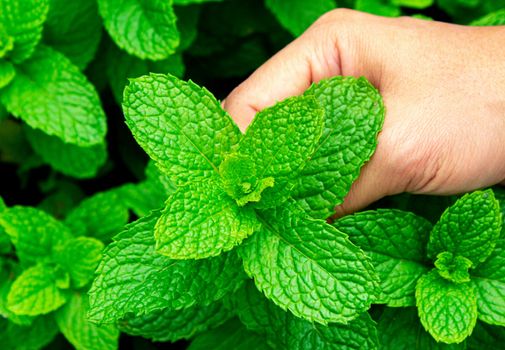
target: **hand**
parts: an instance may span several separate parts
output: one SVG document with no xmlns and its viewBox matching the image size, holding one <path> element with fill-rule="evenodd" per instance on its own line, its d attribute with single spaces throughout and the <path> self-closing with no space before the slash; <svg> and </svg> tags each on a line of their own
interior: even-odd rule
<svg viewBox="0 0 505 350">
<path fill-rule="evenodd" d="M 279 52 L 257 70 L 225 99 L 224 106 L 243 130 L 250 123 L 256 112 L 289 96 L 301 94 L 313 82 L 336 75 L 365 76 L 382 94 L 386 108 L 386 117 L 375 154 L 365 166 L 342 205 L 336 209 L 339 216 L 358 210 L 384 196 L 405 192 L 442 195 L 460 193 L 499 183 L 505 179 L 505 27 L 471 27 L 407 18 L 384 18 L 349 10 L 340 9 L 325 14 L 301 36 Z"/>
</svg>

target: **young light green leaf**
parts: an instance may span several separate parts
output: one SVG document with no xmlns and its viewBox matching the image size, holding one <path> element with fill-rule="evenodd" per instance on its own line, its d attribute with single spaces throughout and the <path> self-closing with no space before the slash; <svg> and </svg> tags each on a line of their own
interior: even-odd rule
<svg viewBox="0 0 505 350">
<path fill-rule="evenodd" d="M 33 56 L 18 66 L 16 78 L 0 93 L 1 100 L 9 112 L 22 119 L 33 128 L 42 130 L 47 134 L 57 136 L 65 142 L 83 146 L 90 146 L 96 144 L 103 143 L 106 130 L 105 115 L 100 105 L 100 101 L 94 87 L 89 83 L 84 75 L 63 55 L 45 46 L 39 46 Z"/>
<path fill-rule="evenodd" d="M 275 207 L 287 199 L 293 187 L 294 180 L 314 151 L 323 129 L 324 119 L 324 112 L 320 107 L 315 98 L 311 96 L 298 96 L 287 99 L 259 112 L 247 129 L 245 134 L 238 146 L 238 153 L 249 157 L 255 165 L 258 181 L 269 178 L 274 178 L 274 187 L 266 188 L 261 195 L 261 200 L 253 207 L 264 209 Z"/>
<path fill-rule="evenodd" d="M 447 251 L 455 255 L 460 255 L 472 261 L 474 267 L 485 260 L 490 255 L 493 250 L 501 231 L 502 220 L 499 203 L 495 198 L 491 189 L 484 191 L 476 191 L 465 195 L 445 211 L 439 221 L 432 230 L 428 246 L 428 255 L 433 259 L 441 252 Z"/>
<path fill-rule="evenodd" d="M 384 106 L 379 92 L 365 78 L 343 77 L 335 77 L 313 85 L 306 91 L 304 95 L 314 95 L 325 109 L 325 122 L 323 134 L 319 141 L 318 146 L 298 178 L 298 182 L 292 195 L 312 217 L 325 219 L 334 213 L 335 206 L 342 203 L 352 184 L 358 177 L 362 166 L 370 159 L 377 145 L 377 135 L 382 126 L 384 118 Z"/>
<path fill-rule="evenodd" d="M 472 276 L 471 278 L 474 285 L 477 298 L 478 315 L 479 319 L 487 323 L 495 325 L 505 326 L 505 238 L 501 238 L 498 242 L 492 254 L 487 259 L 487 260 L 471 272 Z"/>
<path fill-rule="evenodd" d="M 12 284 L 22 271 L 18 264 L 10 263 L 5 262 L 0 260 L 0 316 L 9 319 L 9 321 L 18 325 L 28 325 L 32 324 L 34 320 L 34 316 L 18 315 L 12 312 L 8 307 L 8 295 L 12 286 Z"/>
<path fill-rule="evenodd" d="M 68 228 L 48 214 L 40 210 L 30 207 L 14 206 L 0 213 L 0 226 L 2 226 L 16 248 L 16 253 L 21 263 L 26 266 L 32 265 L 38 262 L 42 262 L 50 260 L 54 250 L 61 246 L 68 240 L 73 238 Z"/>
<path fill-rule="evenodd" d="M 69 274 L 74 288 L 81 288 L 85 286 L 93 279 L 95 270 L 102 257 L 103 243 L 93 238 L 85 237 L 79 237 L 69 241 L 59 250 L 55 252 L 55 261 L 63 267 Z"/>
<path fill-rule="evenodd" d="M 434 3 L 434 0 L 392 0 L 391 2 L 396 5 L 406 7 L 417 9 L 422 9 L 426 8 L 430 6 Z"/>
<path fill-rule="evenodd" d="M 115 325 L 97 325 L 91 322 L 87 318 L 87 313 L 89 309 L 88 297 L 86 293 L 73 293 L 68 302 L 60 309 L 56 311 L 55 318 L 60 330 L 68 341 L 78 350 L 114 350 L 118 348 L 119 331 Z"/>
<path fill-rule="evenodd" d="M 241 133 L 230 117 L 221 107 L 219 103 L 210 92 L 190 81 L 184 82 L 171 75 L 151 74 L 131 81 L 130 85 L 125 89 L 123 107 L 127 123 L 137 141 L 157 164 L 160 169 L 167 173 L 178 186 L 194 180 L 218 176 L 218 168 L 226 153 L 230 152 L 240 139 Z"/>
<path fill-rule="evenodd" d="M 239 207 L 234 200 L 227 195 L 222 188 L 212 181 L 192 183 L 180 188 L 168 198 L 166 207 L 156 225 L 154 233 L 157 252 L 173 259 L 199 259 L 218 255 L 233 248 L 254 232 L 258 230 L 260 226 L 253 208 L 249 207 Z"/>
<path fill-rule="evenodd" d="M 94 237 L 105 242 L 110 240 L 113 236 L 122 230 L 124 226 L 128 223 L 129 215 L 127 204 L 124 203 L 120 191 L 112 190 L 99 193 L 85 199 L 75 208 L 69 213 L 65 220 L 65 224 L 70 228 L 75 236 L 85 236 Z"/>
<path fill-rule="evenodd" d="M 376 211 L 368 211 L 346 216 L 334 222 L 333 225 L 339 230 L 348 234 L 351 241 L 365 251 L 370 258 L 379 276 L 381 283 L 381 293 L 375 303 L 383 303 L 394 307 L 415 305 L 415 286 L 418 279 L 429 270 L 426 264 L 426 245 L 431 228 L 431 224 L 426 220 L 411 213 L 397 210 L 380 209 Z"/>
<path fill-rule="evenodd" d="M 334 322 L 346 323 L 367 309 L 378 293 L 378 279 L 369 260 L 361 250 L 350 242 L 345 234 L 321 220 L 313 220 L 292 202 L 275 210 L 265 211 L 258 215 L 262 224 L 261 230 L 250 238 L 240 250 L 246 272 L 254 279 L 257 287 L 271 300 L 281 307 L 290 311 L 296 316 L 323 324 Z"/>
<path fill-rule="evenodd" d="M 26 126 L 25 133 L 27 139 L 35 153 L 39 155 L 43 161 L 50 165 L 54 169 L 66 175 L 80 179 L 93 178 L 104 164 L 107 158 L 107 148 L 105 142 L 87 147 L 81 147 L 77 145 L 63 142 L 59 137 L 49 135 L 39 130 Z"/>
<path fill-rule="evenodd" d="M 423 326 L 433 337 L 436 341 L 440 341 L 448 344 L 461 342 L 471 334 L 477 320 L 477 303 L 473 285 L 470 283 L 455 284 L 445 279 L 439 275 L 438 271 L 434 270 L 420 278 L 416 287 L 416 302 L 420 319 Z"/>
<path fill-rule="evenodd" d="M 16 63 L 19 63 L 30 57 L 34 51 L 36 46 L 40 40 L 44 22 L 46 19 L 49 8 L 49 0 L 0 0 L 0 25 L 3 25 L 5 31 L 13 40 L 14 45 L 12 49 L 8 54 L 9 59 Z"/>
<path fill-rule="evenodd" d="M 47 19 L 44 26 L 43 39 L 44 43 L 62 53 L 68 58 L 82 71 L 93 58 L 98 47 L 102 33 L 102 22 L 98 12 L 97 4 L 95 1 L 83 0 L 74 0 L 70 2 L 63 0 L 50 0 L 51 4 Z"/>
<path fill-rule="evenodd" d="M 8 61 L 1 59 L 0 60 L 0 89 L 8 85 L 14 78 L 16 74 L 16 72 L 13 64 Z"/>
<path fill-rule="evenodd" d="M 162 309 L 178 310 L 198 304 L 205 306 L 236 290 L 242 283 L 245 277 L 241 268 L 239 258 L 232 252 L 211 259 L 195 260 L 172 260 L 155 252 L 155 244 L 153 233 L 155 224 L 160 216 L 160 212 L 153 212 L 150 216 L 139 220 L 127 226 L 124 232 L 115 237 L 115 241 L 107 247 L 103 253 L 104 257 L 97 270 L 97 275 L 89 292 L 91 309 L 89 313 L 90 319 L 94 321 L 111 322 L 122 318 L 127 314 L 141 315 Z"/>
<path fill-rule="evenodd" d="M 127 316 L 118 323 L 121 331 L 130 335 L 139 336 L 158 342 L 174 342 L 183 339 L 189 339 L 198 334 L 220 325 L 232 316 L 232 312 L 223 306 L 221 302 L 217 302 L 206 306 L 201 306 L 197 305 L 179 310 L 163 309 L 165 310 L 158 310 L 148 314 L 140 316 Z"/>
<path fill-rule="evenodd" d="M 143 59 L 160 60 L 165 58 L 174 52 L 179 43 L 179 35 L 176 25 L 176 18 L 172 8 L 172 1 L 160 0 L 98 0 L 99 11 L 104 20 L 104 24 L 108 32 L 117 45 L 129 53 Z"/>
<path fill-rule="evenodd" d="M 334 0 L 313 0 L 309 1 L 299 0 L 266 0 L 265 4 L 269 9 L 277 18 L 284 28 L 286 28 L 289 32 L 295 36 L 299 36 L 320 16 L 336 7 Z"/>
<path fill-rule="evenodd" d="M 48 313 L 57 309 L 67 301 L 66 295 L 57 287 L 58 273 L 55 268 L 49 265 L 39 264 L 27 269 L 15 280 L 11 287 L 8 297 L 8 308 L 17 315 L 23 315 L 34 316 Z"/>
<path fill-rule="evenodd" d="M 464 257 L 460 256 L 455 256 L 449 252 L 444 252 L 437 255 L 437 259 L 434 264 L 438 271 L 441 276 L 446 279 L 455 283 L 464 283 L 470 281 L 470 275 L 468 270 L 472 267 L 472 262 L 468 259 Z"/>
</svg>

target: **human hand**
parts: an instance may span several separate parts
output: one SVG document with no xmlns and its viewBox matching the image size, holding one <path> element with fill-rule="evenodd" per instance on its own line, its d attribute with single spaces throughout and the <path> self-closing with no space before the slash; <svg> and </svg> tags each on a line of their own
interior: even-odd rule
<svg viewBox="0 0 505 350">
<path fill-rule="evenodd" d="M 404 192 L 445 195 L 465 192 L 502 182 L 505 178 L 505 27 L 471 27 L 407 18 L 384 18 L 350 10 L 338 9 L 324 15 L 301 36 L 274 56 L 231 92 L 224 102 L 224 106 L 242 129 L 246 128 L 258 111 L 290 96 L 302 94 L 313 82 L 336 75 L 365 76 L 382 94 L 386 109 L 386 117 L 375 154 L 365 166 L 342 205 L 336 208 L 338 216 L 356 211 L 385 196 Z"/>
</svg>

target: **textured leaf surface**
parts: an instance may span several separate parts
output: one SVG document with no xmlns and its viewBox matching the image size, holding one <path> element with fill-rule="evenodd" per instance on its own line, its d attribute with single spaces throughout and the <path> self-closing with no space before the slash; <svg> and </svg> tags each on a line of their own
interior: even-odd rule
<svg viewBox="0 0 505 350">
<path fill-rule="evenodd" d="M 46 314 L 57 309 L 67 301 L 66 296 L 56 285 L 57 277 L 54 270 L 50 266 L 39 264 L 25 270 L 14 282 L 11 287 L 8 297 L 8 306 L 11 311 L 19 315 L 25 315 L 34 316 L 42 314 Z"/>
<path fill-rule="evenodd" d="M 88 296 L 84 293 L 73 293 L 68 303 L 56 312 L 55 317 L 57 323 L 60 330 L 68 341 L 78 350 L 114 350 L 118 348 L 119 331 L 115 325 L 97 325 L 89 321 L 86 316 L 89 309 Z"/>
<path fill-rule="evenodd" d="M 418 279 L 429 270 L 426 264 L 426 246 L 431 225 L 428 221 L 411 213 L 392 209 L 388 210 L 367 211 L 346 216 L 334 222 L 334 226 L 339 230 L 348 234 L 351 241 L 365 251 L 370 258 L 379 276 L 381 283 L 381 293 L 376 303 L 384 303 L 390 306 L 415 306 L 415 286 Z"/>
<path fill-rule="evenodd" d="M 128 313 L 140 315 L 167 308 L 177 310 L 198 304 L 205 306 L 235 290 L 241 285 L 244 278 L 239 259 L 234 253 L 227 253 L 215 258 L 200 260 L 172 260 L 155 252 L 153 233 L 155 224 L 159 217 L 159 212 L 154 212 L 151 216 L 141 219 L 130 225 L 119 235 L 115 237 L 116 241 L 108 246 L 103 253 L 104 257 L 97 270 L 97 276 L 89 293 L 91 309 L 89 315 L 91 320 L 109 322 L 120 319 Z"/>
<path fill-rule="evenodd" d="M 257 287 L 270 299 L 284 309 L 288 309 L 296 316 L 324 324 L 331 322 L 340 322 L 345 323 L 355 318 L 369 307 L 378 291 L 378 279 L 372 266 L 364 253 L 350 242 L 345 234 L 322 221 L 312 219 L 293 204 L 280 209 L 261 213 L 262 229 L 250 238 L 240 251 L 246 272 L 254 279 Z"/>
<path fill-rule="evenodd" d="M 352 184 L 358 177 L 362 166 L 370 159 L 377 145 L 377 135 L 382 126 L 384 118 L 384 108 L 380 94 L 365 78 L 341 77 L 335 77 L 315 84 L 305 92 L 305 95 L 314 95 L 325 109 L 325 121 L 324 130 L 316 150 L 300 174 L 293 196 L 313 217 L 325 219 L 334 213 L 335 206 L 342 203 Z"/>
<path fill-rule="evenodd" d="M 47 19 L 44 26 L 43 39 L 44 43 L 52 47 L 63 54 L 73 62 L 82 71 L 93 58 L 100 42 L 102 31 L 102 22 L 98 12 L 97 4 L 95 1 L 83 0 L 75 0 L 71 1 L 61 0 L 50 0 L 51 4 Z"/>
<path fill-rule="evenodd" d="M 66 175 L 80 179 L 91 178 L 95 176 L 100 168 L 103 166 L 107 158 L 107 151 L 105 143 L 98 144 L 87 147 L 81 147 L 77 145 L 63 142 L 59 137 L 48 135 L 39 130 L 26 127 L 25 132 L 27 139 L 35 153 L 39 155 L 43 161 L 50 165 L 54 169 Z"/>
<path fill-rule="evenodd" d="M 83 200 L 80 204 L 69 213 L 65 220 L 66 225 L 70 228 L 75 236 L 87 236 L 94 237 L 103 241 L 107 241 L 111 239 L 113 235 L 119 233 L 128 222 L 129 216 L 127 205 L 124 203 L 120 193 L 112 190 L 96 194 Z"/>
<path fill-rule="evenodd" d="M 167 205 L 155 227 L 156 251 L 173 259 L 199 259 L 218 255 L 224 251 L 229 251 L 254 232 L 258 230 L 260 226 L 252 207 L 238 207 L 234 200 L 225 193 L 222 188 L 211 181 L 193 183 L 180 188 L 168 198 Z"/>
<path fill-rule="evenodd" d="M 269 208 L 274 207 L 286 200 L 293 186 L 292 182 L 303 167 L 314 150 L 321 135 L 324 122 L 324 113 L 313 96 L 307 97 L 295 97 L 289 98 L 259 112 L 247 129 L 245 134 L 238 146 L 238 153 L 249 156 L 256 167 L 256 175 L 259 180 L 271 177 L 275 180 L 273 187 L 265 189 L 261 196 L 261 201 L 254 206 L 258 208 Z"/>
<path fill-rule="evenodd" d="M 490 324 L 505 326 L 505 239 L 501 238 L 498 242 L 492 254 L 488 257 L 486 261 L 471 272 L 477 298 L 478 314 L 479 319 Z"/>
<path fill-rule="evenodd" d="M 47 47 L 39 46 L 37 50 L 32 57 L 16 67 L 17 71 L 16 79 L 2 91 L 0 96 L 1 100 L 9 112 L 22 119 L 33 128 L 41 130 L 50 135 L 57 136 L 66 142 L 83 146 L 89 146 L 103 142 L 106 131 L 105 115 L 101 107 L 99 98 L 93 86 L 89 83 L 84 75 L 63 55 Z"/>
<path fill-rule="evenodd" d="M 8 85 L 14 78 L 16 74 L 16 72 L 13 64 L 5 60 L 1 59 L 0 60 L 0 89 Z"/>
<path fill-rule="evenodd" d="M 434 227 L 431 234 L 428 249 L 428 254 L 432 259 L 442 252 L 447 251 L 455 255 L 460 255 L 465 257 L 473 262 L 474 266 L 483 261 L 490 255 L 493 250 L 497 240 L 500 235 L 502 222 L 499 204 L 491 190 L 477 191 L 467 194 L 446 210 L 439 221 Z"/>
<path fill-rule="evenodd" d="M 65 241 L 71 238 L 71 234 L 68 228 L 48 214 L 36 208 L 16 206 L 4 211 L 0 214 L 0 225 L 10 237 L 12 242 L 16 248 L 16 253 L 21 263 L 27 266 L 48 260 L 56 248 L 63 245 Z"/>
<path fill-rule="evenodd" d="M 168 309 L 155 311 L 146 315 L 134 317 L 127 317 L 119 322 L 121 331 L 131 335 L 140 336 L 159 342 L 174 342 L 183 339 L 188 339 L 202 332 L 218 326 L 231 317 L 232 313 L 224 307 L 222 303 L 217 302 L 206 306 L 201 306 L 197 305 L 179 310 L 172 310 Z"/>
<path fill-rule="evenodd" d="M 93 238 L 85 237 L 79 237 L 69 241 L 62 247 L 61 251 L 56 252 L 55 257 L 56 262 L 60 264 L 69 274 L 74 288 L 81 288 L 85 286 L 93 279 L 95 270 L 102 257 L 101 252 L 103 248 L 103 243 Z"/>
<path fill-rule="evenodd" d="M 378 339 L 375 324 L 367 313 L 363 314 L 348 324 L 330 324 L 325 326 L 295 317 L 290 313 L 286 313 L 259 293 L 252 282 L 248 282 L 245 286 L 237 291 L 234 296 L 235 309 L 239 317 L 247 328 L 261 334 L 265 334 L 269 342 L 274 348 L 285 349 L 333 349 L 338 350 L 357 349 L 378 349 Z"/>
<path fill-rule="evenodd" d="M 221 107 L 218 101 L 205 88 L 201 88 L 192 82 L 184 82 L 171 75 L 151 74 L 132 81 L 125 91 L 124 97 L 123 108 L 128 125 L 137 141 L 157 164 L 163 170 L 171 177 L 176 184 L 183 184 L 196 179 L 206 178 L 217 175 L 218 167 L 224 157 L 240 139 L 241 133 L 230 117 Z"/>
<path fill-rule="evenodd" d="M 13 38 L 14 46 L 12 50 L 8 53 L 8 57 L 16 63 L 22 62 L 31 56 L 36 46 L 40 40 L 43 26 L 45 20 L 49 9 L 49 0 L 0 0 L 0 22 L 3 26 L 7 34 Z"/>
<path fill-rule="evenodd" d="M 436 270 L 433 270 L 419 279 L 416 289 L 416 301 L 421 322 L 426 330 L 438 341 L 446 343 L 460 343 L 471 334 L 477 320 L 477 304 L 475 295 L 473 285 L 469 283 L 455 284 L 441 277 Z"/>
<path fill-rule="evenodd" d="M 321 15 L 335 8 L 335 0 L 313 0 L 309 1 L 299 0 L 266 0 L 265 4 L 277 18 L 284 28 L 286 28 L 289 32 L 295 36 L 299 36 L 301 34 Z"/>
<path fill-rule="evenodd" d="M 100 13 L 104 20 L 104 24 L 108 32 L 117 45 L 129 53 L 143 59 L 161 60 L 165 58 L 169 55 L 174 52 L 179 43 L 179 35 L 176 25 L 176 18 L 172 8 L 172 1 L 160 0 L 98 0 L 99 9 Z"/>
</svg>

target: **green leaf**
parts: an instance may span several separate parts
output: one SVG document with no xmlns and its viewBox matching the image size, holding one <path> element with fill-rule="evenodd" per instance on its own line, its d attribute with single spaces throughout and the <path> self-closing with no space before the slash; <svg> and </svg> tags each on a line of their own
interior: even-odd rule
<svg viewBox="0 0 505 350">
<path fill-rule="evenodd" d="M 11 263 L 6 263 L 0 260 L 0 316 L 9 319 L 10 322 L 20 325 L 28 325 L 32 324 L 34 320 L 34 316 L 17 315 L 11 311 L 8 307 L 8 295 L 12 286 L 12 284 L 22 271 L 19 265 Z"/>
<path fill-rule="evenodd" d="M 88 295 L 84 293 L 73 293 L 68 303 L 56 312 L 55 317 L 57 323 L 60 330 L 68 341 L 78 350 L 114 350 L 118 348 L 119 331 L 115 325 L 97 325 L 89 321 L 86 316 L 89 309 Z"/>
<path fill-rule="evenodd" d="M 98 0 L 99 11 L 104 20 L 104 24 L 109 34 L 119 47 L 131 54 L 143 59 L 161 60 L 167 57 L 174 52 L 179 43 L 179 35 L 176 25 L 176 18 L 172 8 L 172 0 Z"/>
<path fill-rule="evenodd" d="M 479 319 L 487 323 L 496 325 L 505 326 L 505 238 L 501 238 L 498 242 L 492 254 L 487 259 L 487 260 L 471 272 L 472 276 L 472 282 L 475 287 L 475 291 L 477 298 L 478 315 Z"/>
<path fill-rule="evenodd" d="M 16 248 L 16 253 L 21 263 L 26 266 L 32 265 L 38 262 L 44 262 L 50 260 L 54 250 L 61 246 L 72 237 L 67 227 L 48 214 L 40 210 L 29 207 L 14 206 L 0 213 L 0 226 L 2 226 Z"/>
<path fill-rule="evenodd" d="M 297 36 L 301 35 L 317 18 L 336 7 L 335 0 L 313 0 L 309 1 L 299 0 L 266 0 L 265 4 L 269 9 L 277 18 L 283 27 L 287 29 L 292 35 Z"/>
<path fill-rule="evenodd" d="M 263 225 L 261 230 L 250 238 L 240 250 L 246 272 L 254 279 L 257 287 L 270 299 L 282 308 L 290 311 L 296 316 L 323 324 L 334 322 L 346 323 L 355 318 L 369 307 L 378 291 L 378 279 L 372 266 L 364 253 L 350 242 L 345 234 L 321 220 L 315 220 L 311 218 L 294 204 L 290 203 L 281 209 L 266 211 L 258 215 Z"/>
<path fill-rule="evenodd" d="M 262 296 L 250 281 L 235 293 L 233 301 L 238 316 L 248 329 L 266 335 L 268 341 L 274 348 L 285 349 L 320 349 L 324 350 L 329 349 L 341 350 L 352 349 L 378 349 L 378 338 L 375 323 L 366 312 L 347 324 L 330 324 L 326 326 L 306 321 L 285 312 Z"/>
<path fill-rule="evenodd" d="M 13 64 L 8 61 L 1 59 L 0 60 L 0 89 L 8 85 L 14 78 L 16 74 L 16 72 Z"/>
<path fill-rule="evenodd" d="M 95 270 L 102 257 L 103 243 L 93 238 L 83 237 L 78 237 L 78 238 L 68 241 L 60 250 L 55 253 L 55 261 L 63 267 L 69 274 L 74 288 L 81 288 L 85 286 L 93 279 Z"/>
<path fill-rule="evenodd" d="M 44 22 L 46 19 L 49 8 L 49 0 L 0 0 L 0 25 L 3 25 L 7 34 L 12 37 L 14 44 L 13 49 L 8 53 L 8 57 L 15 63 L 19 63 L 30 57 L 33 53 L 40 39 Z"/>
<path fill-rule="evenodd" d="M 167 309 L 155 311 L 146 315 L 138 316 L 128 316 L 119 322 L 120 330 L 130 335 L 139 336 L 158 342 L 174 342 L 183 339 L 189 339 L 198 334 L 220 325 L 230 318 L 232 314 L 231 311 L 225 308 L 222 303 L 218 302 L 204 307 L 197 305 L 179 310 L 173 310 Z"/>
<path fill-rule="evenodd" d="M 16 67 L 17 73 L 16 78 L 5 88 L 0 93 L 1 100 L 9 112 L 22 119 L 33 128 L 42 130 L 47 134 L 57 136 L 65 142 L 83 146 L 90 146 L 96 144 L 103 143 L 106 130 L 105 115 L 100 105 L 100 101 L 94 87 L 89 83 L 84 75 L 63 55 L 47 47 L 39 46 L 37 50 L 32 57 Z"/>
<path fill-rule="evenodd" d="M 260 226 L 253 208 L 249 207 L 241 208 L 224 192 L 222 188 L 211 181 L 192 183 L 180 188 L 168 198 L 166 207 L 156 225 L 154 233 L 157 252 L 173 259 L 199 259 L 218 255 L 233 248 L 254 232 L 258 230 Z"/>
<path fill-rule="evenodd" d="M 210 349 L 217 350 L 227 350 L 231 349 L 238 350 L 249 350 L 253 349 L 258 350 L 268 350 L 272 349 L 266 342 L 264 338 L 256 333 L 248 330 L 238 319 L 234 318 L 219 327 L 196 336 L 189 346 L 187 350 L 206 350 Z"/>
<path fill-rule="evenodd" d="M 505 328 L 501 327 L 488 325 L 481 322 L 477 322 L 476 326 L 472 335 L 468 340 L 468 349 L 475 350 L 495 350 L 501 348 L 505 342 Z"/>
<path fill-rule="evenodd" d="M 18 325 L 3 319 L 0 319 L 0 339 L 2 339 L 2 345 L 5 349 L 22 350 L 27 350 L 42 349 L 54 339 L 58 332 L 58 328 L 52 315 L 51 315 L 37 317 L 29 326 L 24 326 Z"/>
<path fill-rule="evenodd" d="M 433 228 L 428 246 L 428 254 L 432 259 L 442 252 L 447 251 L 453 254 L 462 256 L 470 260 L 475 266 L 482 262 L 490 255 L 493 250 L 501 231 L 502 220 L 499 203 L 495 198 L 491 189 L 484 191 L 476 191 L 466 195 L 461 198 L 452 206 L 445 211 L 437 224 Z"/>
<path fill-rule="evenodd" d="M 417 9 L 424 9 L 433 5 L 434 1 L 435 0 L 392 0 L 391 2 L 394 4 L 399 6 L 412 8 Z"/>
<path fill-rule="evenodd" d="M 465 349 L 464 343 L 458 344 L 447 344 L 436 342 L 431 335 L 424 330 L 419 319 L 416 308 L 411 307 L 407 308 L 386 308 L 379 318 L 378 325 L 378 332 L 382 350 L 434 350 Z"/>
<path fill-rule="evenodd" d="M 446 279 L 455 283 L 464 283 L 470 281 L 469 269 L 472 265 L 472 262 L 464 257 L 460 256 L 455 256 L 451 253 L 447 252 L 444 252 L 437 255 L 437 259 L 434 264 L 438 271 L 441 276 Z"/>
<path fill-rule="evenodd" d="M 137 141 L 157 164 L 160 169 L 167 173 L 178 186 L 194 180 L 218 176 L 218 168 L 226 153 L 230 152 L 233 146 L 237 144 L 241 136 L 239 129 L 210 92 L 190 81 L 184 82 L 171 75 L 151 74 L 131 81 L 130 85 L 125 89 L 123 107 L 127 123 Z"/>
<path fill-rule="evenodd" d="M 88 315 L 92 321 L 110 322 L 122 318 L 127 314 L 141 315 L 162 309 L 178 310 L 198 304 L 205 306 L 236 290 L 242 283 L 244 278 L 239 259 L 233 252 L 209 259 L 197 260 L 172 260 L 155 252 L 155 242 L 153 236 L 154 226 L 160 215 L 160 212 L 153 212 L 150 216 L 139 220 L 127 226 L 125 231 L 115 237 L 115 241 L 107 247 L 103 253 L 104 257 L 97 270 L 97 275 L 89 292 L 91 309 Z"/>
<path fill-rule="evenodd" d="M 34 316 L 42 314 L 46 314 L 57 309 L 67 301 L 66 295 L 57 287 L 58 272 L 55 268 L 48 265 L 38 264 L 27 269 L 15 280 L 11 287 L 8 297 L 8 308 L 16 314 Z"/>
<path fill-rule="evenodd" d="M 346 216 L 334 222 L 333 225 L 340 231 L 349 235 L 349 239 L 368 254 L 378 274 L 381 282 L 381 293 L 375 303 L 383 303 L 394 307 L 415 305 L 415 286 L 418 279 L 429 270 L 426 264 L 426 245 L 431 228 L 431 224 L 424 219 L 411 213 L 392 209 L 380 209 L 376 211 L 368 211 Z"/>
<path fill-rule="evenodd" d="M 293 187 L 293 182 L 313 152 L 321 135 L 324 122 L 324 112 L 320 107 L 315 98 L 311 96 L 298 96 L 287 99 L 261 111 L 256 115 L 238 146 L 238 153 L 249 157 L 255 165 L 258 180 L 266 179 L 272 177 L 274 181 L 274 186 L 265 189 L 261 196 L 262 200 L 253 206 L 264 209 L 277 206 L 287 199 Z"/>
<path fill-rule="evenodd" d="M 470 25 L 477 26 L 492 26 L 505 25 L 505 9 L 502 9 L 488 14 L 478 19 L 471 22 Z"/>
<path fill-rule="evenodd" d="M 63 142 L 59 137 L 49 135 L 39 130 L 31 128 L 27 126 L 24 131 L 27 139 L 35 153 L 39 155 L 45 163 L 49 164 L 52 168 L 66 175 L 80 179 L 92 178 L 96 176 L 98 171 L 104 164 L 107 158 L 107 148 L 105 143 L 98 144 L 87 147 L 81 147 L 77 145 Z"/>
<path fill-rule="evenodd" d="M 85 199 L 75 208 L 69 213 L 65 220 L 65 224 L 70 228 L 75 236 L 85 236 L 94 237 L 105 242 L 110 240 L 116 234 L 121 231 L 128 222 L 129 216 L 128 207 L 123 201 L 120 191 L 114 190 L 98 193 Z"/>
<path fill-rule="evenodd" d="M 390 0 L 356 0 L 354 8 L 357 10 L 377 15 L 391 17 L 396 17 L 401 14 L 401 10 L 398 5 L 392 4 Z"/>
<path fill-rule="evenodd" d="M 2 23 L 0 21 L 0 58 L 4 57 L 13 49 L 14 45 L 14 39 L 10 36 L 9 36 L 4 27 Z"/>
<path fill-rule="evenodd" d="M 69 2 L 65 0 L 50 0 L 51 4 L 46 23 L 44 26 L 43 39 L 44 43 L 62 53 L 68 58 L 82 71 L 93 58 L 100 42 L 102 31 L 102 22 L 98 12 L 97 4 L 95 1 L 83 0 L 76 0 Z"/>
<path fill-rule="evenodd" d="M 416 287 L 416 302 L 420 319 L 425 329 L 437 340 L 448 344 L 461 342 L 471 334 L 477 320 L 477 304 L 473 284 L 467 283 L 455 284 L 445 279 L 439 275 L 438 271 L 434 270 L 420 278 Z"/>
<path fill-rule="evenodd" d="M 173 0 L 173 3 L 176 5 L 182 5 L 199 4 L 211 2 L 221 2 L 224 0 Z"/>
<path fill-rule="evenodd" d="M 377 145 L 377 135 L 382 126 L 384 118 L 384 107 L 380 94 L 365 78 L 343 77 L 335 77 L 312 85 L 304 94 L 316 96 L 321 106 L 325 108 L 325 123 L 323 133 L 320 139 L 315 152 L 311 155 L 310 160 L 300 174 L 293 196 L 312 217 L 325 219 L 334 213 L 335 206 L 342 203 L 352 184 L 358 177 L 362 166 L 370 159 Z"/>
</svg>

